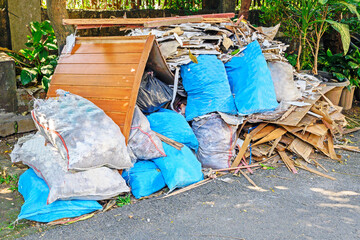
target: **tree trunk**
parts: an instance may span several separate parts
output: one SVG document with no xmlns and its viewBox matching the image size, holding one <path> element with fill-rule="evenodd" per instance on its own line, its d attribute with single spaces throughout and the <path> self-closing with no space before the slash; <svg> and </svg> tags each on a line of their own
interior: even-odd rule
<svg viewBox="0 0 360 240">
<path fill-rule="evenodd" d="M 63 48 L 66 43 L 66 37 L 72 33 L 74 32 L 74 30 L 73 26 L 67 25 L 63 25 L 61 20 L 69 18 L 68 17 L 68 13 L 66 9 L 66 0 L 46 0 L 47 6 L 47 12 L 52 25 L 54 29 L 55 35 L 57 39 L 57 43 L 59 50 L 59 54 L 60 54 Z"/>
<path fill-rule="evenodd" d="M 252 1 L 250 0 L 241 0 L 241 7 L 239 16 L 239 18 L 242 14 L 246 20 L 247 19 L 249 18 L 249 11 L 251 4 Z"/>
</svg>

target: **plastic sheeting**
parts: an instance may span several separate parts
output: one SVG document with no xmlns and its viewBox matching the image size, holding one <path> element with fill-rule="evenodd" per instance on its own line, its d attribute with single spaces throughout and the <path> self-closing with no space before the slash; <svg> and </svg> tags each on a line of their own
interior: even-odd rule
<svg viewBox="0 0 360 240">
<path fill-rule="evenodd" d="M 199 64 L 193 63 L 181 66 L 181 74 L 183 85 L 188 95 L 186 108 L 185 112 L 186 120 L 189 121 L 196 117 L 202 116 L 212 112 L 218 111 L 230 114 L 237 114 L 233 96 L 231 93 L 224 65 L 215 55 L 200 55 L 197 59 Z"/>
<path fill-rule="evenodd" d="M 181 188 L 200 181 L 203 180 L 203 174 L 201 170 L 201 164 L 196 158 L 192 151 L 186 146 L 179 150 L 163 142 L 163 146 L 167 155 L 167 157 L 158 158 L 153 160 L 156 165 L 160 169 L 163 176 L 166 184 L 171 191 L 177 188 Z"/>
<path fill-rule="evenodd" d="M 235 146 L 237 125 L 229 125 L 223 120 L 219 114 L 212 114 L 197 120 L 192 121 L 192 128 L 199 142 L 199 149 L 196 156 L 201 163 L 203 168 L 208 168 L 219 169 L 226 168 L 230 167 L 231 163 L 231 159 L 234 154 L 234 148 Z"/>
<path fill-rule="evenodd" d="M 160 109 L 159 111 L 151 114 L 147 117 L 150 123 L 151 129 L 175 141 L 182 143 L 191 148 L 197 151 L 199 145 L 198 141 L 191 128 L 184 117 L 180 114 L 174 111 L 166 109 Z"/>
<path fill-rule="evenodd" d="M 298 99 L 302 97 L 301 93 L 297 88 L 294 81 L 293 71 L 294 71 L 293 67 L 288 63 L 283 62 L 279 61 L 274 61 L 276 62 L 269 62 L 268 65 L 271 74 L 275 89 L 277 101 L 279 102 L 284 101 L 293 101 Z"/>
<path fill-rule="evenodd" d="M 18 142 L 15 146 L 11 154 L 11 158 L 12 162 L 22 162 L 34 169 L 38 176 L 45 180 L 50 189 L 49 195 L 47 201 L 49 204 L 59 199 L 64 200 L 76 199 L 81 200 L 100 200 L 107 199 L 125 192 L 129 192 L 130 191 L 121 175 L 115 170 L 106 167 L 102 167 L 85 171 L 75 172 L 73 173 L 66 170 L 66 163 L 56 149 L 49 144 L 45 146 L 45 138 L 39 134 L 32 136 L 27 136 L 20 138 Z"/>
<path fill-rule="evenodd" d="M 137 159 L 147 160 L 156 158 L 166 156 L 161 141 L 156 135 L 150 128 L 150 123 L 146 117 L 136 105 L 134 112 L 130 134 L 128 142 L 128 146 Z"/>
<path fill-rule="evenodd" d="M 156 111 L 172 99 L 172 92 L 171 88 L 161 81 L 155 77 L 153 71 L 149 71 L 144 74 L 142 79 L 138 93 L 137 104 L 141 110 L 145 113 L 150 113 Z"/>
<path fill-rule="evenodd" d="M 166 186 L 164 179 L 160 170 L 153 161 L 137 161 L 131 169 L 124 171 L 122 175 L 126 182 L 130 185 L 132 194 L 138 199 L 147 196 L 156 192 L 160 190 Z"/>
<path fill-rule="evenodd" d="M 18 190 L 23 196 L 25 201 L 21 209 L 18 219 L 26 219 L 39 222 L 49 222 L 64 218 L 71 218 L 90 213 L 97 210 L 101 210 L 102 206 L 97 201 L 89 200 L 59 200 L 47 205 L 47 198 L 49 193 L 49 189 L 44 180 L 38 177 L 32 169 L 29 169 L 20 176 L 18 186 Z"/>
<path fill-rule="evenodd" d="M 275 110 L 278 104 L 270 71 L 268 67 L 260 46 L 258 42 L 255 41 L 247 45 L 247 48 L 243 51 L 244 56 L 240 57 L 233 57 L 231 61 L 225 64 L 226 69 L 232 93 L 235 95 L 235 103 L 239 114 L 243 115 L 247 115 L 249 114 Z"/>
<path fill-rule="evenodd" d="M 35 124 L 44 137 L 58 149 L 62 157 L 67 160 L 68 169 L 75 170 L 85 170 L 102 166 L 106 166 L 118 169 L 127 168 L 133 166 L 126 148 L 125 139 L 118 125 L 99 108 L 91 102 L 79 96 L 61 90 L 57 90 L 58 98 L 50 98 L 47 100 L 36 100 L 32 114 Z"/>
</svg>

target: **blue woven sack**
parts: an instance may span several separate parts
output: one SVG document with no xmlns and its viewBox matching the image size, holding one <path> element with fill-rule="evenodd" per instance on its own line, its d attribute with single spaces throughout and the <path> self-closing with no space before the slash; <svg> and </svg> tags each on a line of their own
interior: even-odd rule
<svg viewBox="0 0 360 240">
<path fill-rule="evenodd" d="M 122 175 L 126 182 L 130 185 L 132 194 L 138 199 L 147 196 L 160 190 L 166 186 L 164 179 L 161 172 L 154 162 L 150 160 L 144 161 L 139 161 L 135 163 L 133 167 L 126 171 L 124 171 Z"/>
<path fill-rule="evenodd" d="M 230 114 L 236 114 L 236 109 L 233 97 L 231 92 L 224 65 L 215 55 L 201 55 L 197 58 L 198 63 L 192 63 L 181 66 L 181 75 L 184 88 L 188 95 L 186 108 L 185 112 L 186 120 L 190 122 L 193 118 L 205 115 L 209 113 L 217 111 Z"/>
<path fill-rule="evenodd" d="M 101 210 L 102 206 L 97 201 L 91 200 L 59 200 L 47 205 L 47 200 L 49 193 L 49 189 L 44 180 L 38 177 L 32 169 L 29 169 L 20 176 L 18 187 L 19 192 L 23 195 L 25 202 L 21 208 L 21 210 L 18 219 L 26 219 L 41 222 L 49 222 L 64 218 L 71 218 L 90 213 L 97 210 Z"/>
<path fill-rule="evenodd" d="M 151 114 L 147 117 L 150 123 L 150 126 L 152 130 L 161 134 L 173 140 L 184 144 L 194 150 L 197 151 L 199 144 L 197 139 L 191 128 L 184 117 L 180 114 L 174 111 L 166 109 L 160 109 L 159 111 Z"/>
<path fill-rule="evenodd" d="M 160 170 L 164 178 L 166 184 L 171 191 L 177 188 L 181 188 L 200 181 L 203 180 L 203 174 L 201 170 L 201 163 L 197 159 L 191 150 L 186 146 L 179 150 L 165 143 L 163 143 L 164 150 L 168 157 L 164 157 L 158 158 L 153 160 Z"/>
<path fill-rule="evenodd" d="M 249 114 L 275 110 L 278 104 L 273 83 L 271 76 L 271 73 L 267 65 L 265 58 L 262 53 L 261 47 L 257 41 L 255 41 L 246 46 L 248 47 L 243 52 L 244 56 L 240 57 L 233 57 L 231 61 L 225 64 L 226 69 L 232 93 L 235 95 L 235 103 L 239 114 L 243 115 L 247 115 Z"/>
</svg>

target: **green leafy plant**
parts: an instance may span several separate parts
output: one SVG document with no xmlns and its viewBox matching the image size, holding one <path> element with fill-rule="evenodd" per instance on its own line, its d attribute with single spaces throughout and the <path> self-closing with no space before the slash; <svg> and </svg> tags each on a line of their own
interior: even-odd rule
<svg viewBox="0 0 360 240">
<path fill-rule="evenodd" d="M 17 174 L 13 175 L 5 175 L 4 177 L 4 175 L 0 177 L 0 184 L 6 184 L 10 186 L 9 189 L 9 190 L 13 191 L 18 190 L 17 184 L 18 182 L 18 178 L 19 178 Z"/>
<path fill-rule="evenodd" d="M 325 53 L 320 54 L 319 59 L 319 63 L 323 70 L 329 72 L 340 81 L 343 81 L 347 79 L 350 81 L 350 85 L 360 87 L 360 52 L 358 48 L 355 48 L 350 50 L 348 54 L 345 57 L 342 53 L 334 54 L 329 50 Z"/>
<path fill-rule="evenodd" d="M 313 72 L 314 74 L 318 74 L 318 57 L 322 38 L 325 32 L 331 27 L 340 33 L 345 54 L 348 52 L 350 44 L 350 34 L 348 25 L 337 20 L 336 16 L 342 13 L 349 12 L 356 15 L 359 20 L 360 16 L 357 10 L 359 0 L 344 0 L 340 1 L 336 0 L 301 0 L 297 1 L 289 0 L 280 1 L 283 13 L 289 18 L 287 18 L 291 23 L 291 25 L 296 27 L 298 32 L 299 42 L 296 67 L 298 71 L 302 69 L 303 63 L 307 59 L 312 59 Z M 312 56 L 312 58 L 308 57 L 309 52 Z"/>
<path fill-rule="evenodd" d="M 30 35 L 27 36 L 28 40 L 26 44 L 25 44 L 27 48 L 21 49 L 18 54 L 12 54 L 10 55 L 16 59 L 18 64 L 22 66 L 21 75 L 20 74 L 21 83 L 25 86 L 32 82 L 42 85 L 46 92 L 48 90 L 49 84 L 53 73 L 57 64 L 57 57 L 54 53 L 58 48 L 56 44 L 56 38 L 52 27 L 49 21 L 45 21 L 41 23 L 37 22 L 30 22 L 29 27 Z"/>
<path fill-rule="evenodd" d="M 130 194 L 124 197 L 120 197 L 120 195 L 116 200 L 117 206 L 121 207 L 127 205 L 131 204 L 131 201 Z"/>
</svg>

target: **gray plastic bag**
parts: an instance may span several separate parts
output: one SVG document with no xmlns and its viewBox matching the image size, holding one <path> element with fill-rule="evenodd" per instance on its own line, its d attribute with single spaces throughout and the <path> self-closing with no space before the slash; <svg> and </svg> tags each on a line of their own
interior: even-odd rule
<svg viewBox="0 0 360 240">
<path fill-rule="evenodd" d="M 66 160 L 63 159 L 56 149 L 49 144 L 45 147 L 45 138 L 38 133 L 34 135 L 29 135 L 19 139 L 11 154 L 11 158 L 12 162 L 22 162 L 32 168 L 39 177 L 45 180 L 50 190 L 47 201 L 48 205 L 49 204 L 59 199 L 64 200 L 76 199 L 83 200 L 101 200 L 113 197 L 125 192 L 129 192 L 129 189 L 125 181 L 117 171 L 106 167 L 102 167 L 85 171 L 75 172 L 71 172 L 67 171 L 67 167 Z"/>
<path fill-rule="evenodd" d="M 279 61 L 276 61 L 272 62 L 267 63 L 271 73 L 271 74 L 274 85 L 276 96 L 276 98 L 278 102 L 285 101 L 293 101 L 298 99 L 302 97 L 301 93 L 297 88 L 294 81 L 293 72 L 293 67 L 288 63 L 283 62 Z"/>
<path fill-rule="evenodd" d="M 154 131 L 151 130 L 149 121 L 146 117 L 136 105 L 134 112 L 130 134 L 128 142 L 128 146 L 131 150 L 131 151 L 137 159 L 147 160 L 166 156 L 161 140 L 157 136 Z"/>
<path fill-rule="evenodd" d="M 213 113 L 212 114 L 197 118 L 192 122 L 192 129 L 194 132 L 199 143 L 199 147 L 198 151 L 196 155 L 198 159 L 201 163 L 203 168 L 221 169 L 230 167 L 232 158 L 235 152 L 234 151 L 236 136 L 237 125 L 229 125 L 223 120 L 219 114 Z"/>
<path fill-rule="evenodd" d="M 124 137 L 118 125 L 99 108 L 91 102 L 84 98 L 61 90 L 57 90 L 58 98 L 50 98 L 46 100 L 35 100 L 34 109 L 31 113 L 36 126 L 40 132 L 52 145 L 58 149 L 61 155 L 66 161 L 69 170 L 86 170 L 103 166 L 119 169 L 130 168 L 132 164 L 127 150 Z"/>
</svg>

